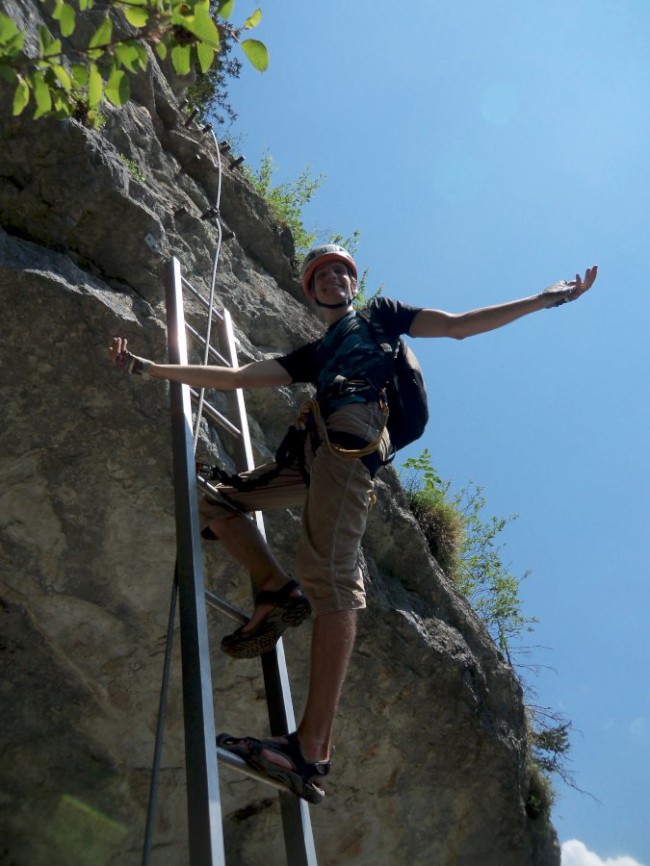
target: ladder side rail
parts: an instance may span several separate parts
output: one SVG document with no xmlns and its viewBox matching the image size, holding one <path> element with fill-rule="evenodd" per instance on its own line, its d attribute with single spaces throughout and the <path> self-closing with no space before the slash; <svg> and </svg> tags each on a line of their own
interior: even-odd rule
<svg viewBox="0 0 650 866">
<path fill-rule="evenodd" d="M 225 866 L 225 857 L 216 747 L 216 742 L 203 567 L 195 476 L 191 405 L 189 387 L 172 382 L 170 388 L 178 569 L 187 791 L 190 866 Z M 175 257 L 168 266 L 167 285 L 167 315 L 170 364 L 187 364 L 187 353 L 180 263 Z"/>
<path fill-rule="evenodd" d="M 266 692 L 271 735 L 282 735 L 296 729 L 296 724 L 282 639 L 279 639 L 274 651 L 263 654 L 261 658 Z M 308 806 L 305 801 L 287 793 L 280 793 L 280 803 L 287 860 L 293 866 L 317 866 L 317 858 Z M 254 460 L 243 391 L 238 389 L 230 394 L 230 406 L 241 433 L 241 438 L 237 440 L 235 459 L 238 471 L 254 469 Z M 217 320 L 216 327 L 219 348 L 234 369 L 239 366 L 233 325 L 229 311 L 224 308 L 222 317 Z M 260 532 L 266 537 L 262 512 L 255 512 L 255 518 Z"/>
<path fill-rule="evenodd" d="M 243 389 L 238 389 L 229 392 L 230 406 L 233 414 L 236 418 L 241 433 L 236 458 L 239 470 L 251 470 L 255 468 L 250 433 L 245 405 Z M 226 359 L 226 363 L 234 369 L 239 368 L 234 330 L 230 313 L 227 309 L 223 309 L 216 325 L 219 346 L 222 354 Z"/>
</svg>

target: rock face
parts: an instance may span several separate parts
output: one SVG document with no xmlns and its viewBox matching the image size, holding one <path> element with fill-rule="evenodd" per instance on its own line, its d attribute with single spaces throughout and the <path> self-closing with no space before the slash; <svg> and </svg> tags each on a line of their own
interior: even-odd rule
<svg viewBox="0 0 650 866">
<path fill-rule="evenodd" d="M 0 429 L 0 653 L 2 708 L 0 723 L 0 865 L 5 866 L 130 866 L 140 859 L 175 549 L 168 398 L 164 384 L 119 377 L 106 364 L 106 347 L 113 334 L 127 335 L 138 354 L 163 359 L 166 345 L 163 272 L 170 255 L 177 255 L 189 280 L 208 293 L 217 235 L 214 224 L 201 216 L 216 203 L 218 176 L 214 143 L 186 123 L 161 72 L 155 66 L 134 85 L 135 98 L 123 111 L 108 110 L 106 127 L 99 133 L 74 122 L 11 120 L 3 91 L 0 145 L 0 290 L 4 317 L 1 347 L 3 425 Z M 530 785 L 521 687 L 473 613 L 432 559 L 390 470 L 381 477 L 364 547 L 369 597 L 339 717 L 336 760 L 325 803 L 311 811 L 320 866 L 559 866 L 559 852 L 553 826 L 525 812 Z M 216 286 L 218 302 L 231 309 L 245 360 L 283 353 L 319 333 L 320 325 L 303 304 L 293 268 L 291 235 L 273 222 L 265 204 L 223 158 L 221 211 L 224 228 L 235 233 L 222 247 Z M 254 782 L 221 770 L 228 863 L 277 866 L 285 862 L 276 799 Z M 155 866 L 188 863 L 180 666 L 174 658 L 153 858 Z M 231 624 L 214 616 L 210 623 L 217 728 L 262 734 L 267 727 L 259 662 L 232 662 L 218 653 L 218 641 Z M 302 393 L 253 391 L 248 398 L 256 457 L 263 460 L 275 449 Z M 249 607 L 248 580 L 215 544 L 205 546 L 208 585 L 242 607 Z M 306 692 L 309 627 L 303 627 L 285 639 L 296 708 L 299 712 Z M 279 556 L 292 568 L 300 514 L 284 513 L 267 517 L 268 534 Z M 230 445 L 215 435 L 200 446 L 228 464 Z M 187 316 L 199 331 L 205 328 L 204 312 L 190 302 Z"/>
</svg>

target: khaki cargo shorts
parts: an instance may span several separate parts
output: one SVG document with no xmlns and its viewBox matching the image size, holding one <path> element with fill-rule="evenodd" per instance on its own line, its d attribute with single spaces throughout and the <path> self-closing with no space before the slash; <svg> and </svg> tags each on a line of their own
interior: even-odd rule
<svg viewBox="0 0 650 866">
<path fill-rule="evenodd" d="M 365 593 L 359 561 L 359 553 L 373 491 L 373 483 L 369 471 L 360 458 L 351 459 L 332 454 L 322 443 L 314 453 L 306 453 L 306 466 L 309 473 L 309 487 L 297 466 L 284 469 L 267 484 L 254 491 L 242 492 L 231 486 L 215 485 L 221 496 L 217 498 L 204 498 L 200 504 L 201 524 L 205 537 L 215 537 L 214 533 L 207 529 L 212 521 L 227 519 L 235 514 L 304 505 L 301 535 L 297 557 L 297 565 L 299 580 L 312 605 L 316 616 L 332 612 L 365 607 Z M 381 415 L 377 404 L 353 404 L 344 407 L 331 415 L 327 422 L 328 431 L 348 433 L 370 442 L 377 438 L 381 425 Z M 269 464 L 242 474 L 243 478 L 253 478 L 268 471 L 275 464 Z M 384 431 L 380 448 L 381 459 L 386 459 L 389 447 L 388 433 Z M 218 530 L 223 533 L 228 530 L 225 523 Z"/>
</svg>

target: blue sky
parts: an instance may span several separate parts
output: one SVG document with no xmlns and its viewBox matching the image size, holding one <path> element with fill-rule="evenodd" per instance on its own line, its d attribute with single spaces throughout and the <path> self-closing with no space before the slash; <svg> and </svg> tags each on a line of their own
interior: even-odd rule
<svg viewBox="0 0 650 866">
<path fill-rule="evenodd" d="M 504 556 L 515 574 L 533 572 L 522 588 L 527 615 L 539 617 L 525 661 L 540 670 L 524 674 L 539 704 L 563 713 L 574 725 L 571 771 L 586 796 L 559 784 L 554 820 L 564 847 L 564 866 L 650 866 L 650 792 L 650 725 L 648 609 L 650 605 L 647 488 L 650 475 L 647 386 L 650 376 L 646 332 L 650 307 L 647 274 L 650 129 L 650 4 L 643 0 L 414 0 L 405 6 L 337 0 L 314 7 L 297 0 L 266 6 L 257 35 L 270 47 L 271 68 L 262 76 L 247 68 L 230 90 L 239 118 L 231 133 L 253 167 L 267 148 L 276 162 L 278 181 L 293 179 L 307 166 L 327 176 L 304 220 L 322 233 L 362 231 L 357 263 L 370 268 L 369 285 L 413 304 L 458 311 L 529 295 L 596 262 L 601 271 L 594 289 L 578 303 L 533 315 L 505 329 L 464 341 L 416 341 L 415 349 L 425 369 L 433 418 L 415 453 L 427 446 L 440 475 L 457 488 L 471 480 L 483 486 L 491 514 L 521 516 L 506 529 Z M 256 7 L 241 3 L 234 14 L 237 21 Z"/>
</svg>

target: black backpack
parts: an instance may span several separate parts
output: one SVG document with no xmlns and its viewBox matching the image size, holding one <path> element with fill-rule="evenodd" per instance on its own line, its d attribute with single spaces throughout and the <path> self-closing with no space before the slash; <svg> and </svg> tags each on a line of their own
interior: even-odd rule
<svg viewBox="0 0 650 866">
<path fill-rule="evenodd" d="M 393 453 L 421 438 L 429 419 L 429 414 L 426 389 L 422 372 L 417 358 L 401 337 L 390 343 L 381 324 L 367 308 L 356 311 L 370 326 L 385 355 L 388 373 L 386 390 L 389 409 L 388 427 Z"/>
</svg>

